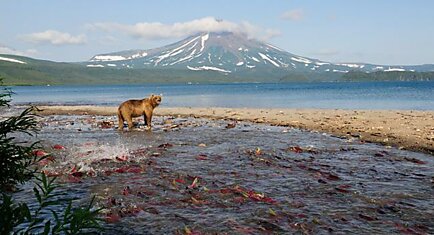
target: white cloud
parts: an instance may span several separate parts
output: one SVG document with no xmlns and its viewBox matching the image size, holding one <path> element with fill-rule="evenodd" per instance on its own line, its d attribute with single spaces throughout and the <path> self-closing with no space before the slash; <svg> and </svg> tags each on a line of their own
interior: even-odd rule
<svg viewBox="0 0 434 235">
<path fill-rule="evenodd" d="M 84 34 L 76 35 L 78 36 L 73 36 L 68 33 L 61 32 L 53 30 L 45 30 L 47 31 L 24 35 L 21 37 L 25 40 L 34 43 L 49 43 L 55 45 L 76 44 L 84 44 L 86 41 L 86 37 Z"/>
<path fill-rule="evenodd" d="M 278 30 L 272 29 L 264 29 L 257 26 L 253 25 L 246 21 L 240 23 L 239 25 L 240 29 L 239 28 L 238 32 L 246 34 L 248 37 L 255 38 L 262 40 L 267 41 L 271 38 L 282 35 L 280 34 L 282 33 Z"/>
<path fill-rule="evenodd" d="M 0 54 L 9 54 L 23 56 L 33 56 L 37 54 L 38 53 L 37 50 L 33 49 L 29 49 L 25 51 L 21 51 L 8 47 L 4 45 L 0 44 Z"/>
<path fill-rule="evenodd" d="M 145 22 L 137 23 L 132 25 L 116 23 L 97 23 L 89 24 L 85 27 L 92 30 L 102 30 L 108 32 L 122 32 L 130 36 L 137 38 L 149 40 L 153 40 L 177 38 L 189 36 L 196 33 L 203 32 L 222 32 L 224 31 L 238 33 L 243 33 L 250 37 L 259 38 L 269 37 L 268 38 L 276 36 L 280 34 L 278 30 L 264 29 L 246 22 L 238 23 L 222 20 L 218 20 L 213 17 L 206 17 L 185 22 L 178 22 L 171 24 L 165 24 L 157 22 Z"/>
<path fill-rule="evenodd" d="M 299 21 L 303 19 L 305 15 L 303 10 L 301 9 L 295 9 L 293 10 L 287 11 L 282 14 L 281 17 L 282 19 L 287 20 L 295 21 Z"/>
</svg>

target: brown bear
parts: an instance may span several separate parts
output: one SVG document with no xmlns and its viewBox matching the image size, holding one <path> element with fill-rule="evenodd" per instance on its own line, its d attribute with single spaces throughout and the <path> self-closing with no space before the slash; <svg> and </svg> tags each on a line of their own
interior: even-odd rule
<svg viewBox="0 0 434 235">
<path fill-rule="evenodd" d="M 119 120 L 119 125 L 118 129 L 123 131 L 124 121 L 127 121 L 129 131 L 133 129 L 133 125 L 132 118 L 137 117 L 144 115 L 144 124 L 151 130 L 151 121 L 154 109 L 161 103 L 162 99 L 161 95 L 154 95 L 152 94 L 149 98 L 145 98 L 141 100 L 128 100 L 124 102 L 119 106 L 117 115 Z"/>
</svg>

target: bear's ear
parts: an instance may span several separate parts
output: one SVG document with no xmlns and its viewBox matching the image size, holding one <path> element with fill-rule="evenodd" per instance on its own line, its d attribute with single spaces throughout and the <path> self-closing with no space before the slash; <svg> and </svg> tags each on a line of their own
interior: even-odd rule
<svg viewBox="0 0 434 235">
<path fill-rule="evenodd" d="M 151 94 L 150 96 L 151 98 L 154 97 L 154 94 Z"/>
</svg>

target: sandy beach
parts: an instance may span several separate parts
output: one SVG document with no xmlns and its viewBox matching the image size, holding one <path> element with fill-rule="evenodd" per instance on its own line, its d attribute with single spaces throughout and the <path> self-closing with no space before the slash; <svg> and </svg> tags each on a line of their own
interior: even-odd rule
<svg viewBox="0 0 434 235">
<path fill-rule="evenodd" d="M 308 130 L 329 133 L 340 137 L 351 138 L 358 138 L 364 141 L 378 143 L 388 146 L 393 146 L 398 148 L 424 152 L 434 154 L 434 111 L 405 111 L 383 110 L 340 110 L 306 109 L 260 109 L 238 108 L 196 108 L 182 107 L 170 108 L 160 107 L 155 110 L 155 115 L 168 115 L 186 117 L 186 116 L 210 118 L 211 119 L 223 119 L 237 121 L 250 121 L 256 123 L 266 123 L 274 125 L 287 126 Z M 118 107 L 86 106 L 39 106 L 41 115 L 68 114 L 109 115 L 115 115 Z"/>
</svg>

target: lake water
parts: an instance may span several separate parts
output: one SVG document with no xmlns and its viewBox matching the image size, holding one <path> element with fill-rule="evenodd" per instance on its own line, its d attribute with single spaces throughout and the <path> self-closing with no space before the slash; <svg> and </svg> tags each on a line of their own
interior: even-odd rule
<svg viewBox="0 0 434 235">
<path fill-rule="evenodd" d="M 434 82 L 363 82 L 333 83 L 299 83 L 277 84 L 233 84 L 203 85 L 150 85 L 146 84 L 138 85 L 64 86 L 25 86 L 11 87 L 15 93 L 12 98 L 14 104 L 25 104 L 29 103 L 40 104 L 82 105 L 89 104 L 115 106 L 128 99 L 139 99 L 148 96 L 152 93 L 157 94 L 163 94 L 163 101 L 162 106 L 169 107 L 178 107 L 182 106 L 193 107 L 226 107 L 234 108 L 239 107 L 262 108 L 312 108 L 335 109 L 390 109 L 413 110 L 434 110 Z"/>
</svg>

